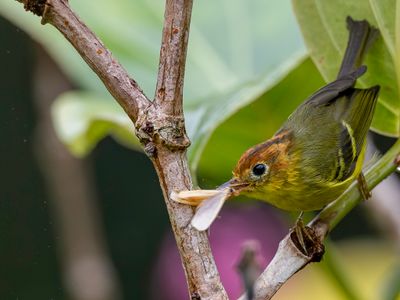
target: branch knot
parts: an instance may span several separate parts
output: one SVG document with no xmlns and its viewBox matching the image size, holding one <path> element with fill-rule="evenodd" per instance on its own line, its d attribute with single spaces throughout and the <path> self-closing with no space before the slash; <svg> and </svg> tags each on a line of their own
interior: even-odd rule
<svg viewBox="0 0 400 300">
<path fill-rule="evenodd" d="M 135 125 L 136 129 L 136 134 L 140 141 L 145 147 L 150 143 L 154 145 L 160 144 L 165 146 L 172 150 L 180 150 L 185 149 L 190 146 L 190 141 L 186 133 L 184 123 L 184 118 L 181 116 L 167 115 L 155 110 L 154 106 L 150 106 L 144 113 L 140 115 Z"/>
<path fill-rule="evenodd" d="M 310 262 L 318 262 L 322 259 L 324 252 L 324 246 L 321 240 L 313 228 L 307 226 L 296 224 L 294 228 L 291 229 L 289 234 L 291 239 L 293 243 L 296 247 L 298 251 L 302 253 L 303 255 L 307 256 Z"/>
<path fill-rule="evenodd" d="M 35 15 L 42 16 L 44 11 L 47 0 L 17 0 L 20 2 L 24 4 L 24 9 L 27 11 L 29 11 L 35 14 Z"/>
</svg>

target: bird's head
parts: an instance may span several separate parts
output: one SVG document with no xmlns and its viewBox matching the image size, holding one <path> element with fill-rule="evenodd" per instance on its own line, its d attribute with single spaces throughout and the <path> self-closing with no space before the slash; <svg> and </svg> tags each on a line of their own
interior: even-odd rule
<svg viewBox="0 0 400 300">
<path fill-rule="evenodd" d="M 290 140 L 288 132 L 282 132 L 266 142 L 259 144 L 249 149 L 242 155 L 233 171 L 233 178 L 223 186 L 230 186 L 232 195 L 245 194 L 258 198 L 266 191 L 278 188 L 284 179 L 287 167 L 289 163 L 288 152 L 290 145 Z"/>
<path fill-rule="evenodd" d="M 208 229 L 217 216 L 225 201 L 233 196 L 242 194 L 261 199 L 267 198 L 270 193 L 278 190 L 287 178 L 287 167 L 290 161 L 288 153 L 291 140 L 290 136 L 286 131 L 276 135 L 271 139 L 265 142 L 255 146 L 246 151 L 239 160 L 233 172 L 233 178 L 220 186 L 215 190 L 201 190 L 183 191 L 171 194 L 171 199 L 177 202 L 198 206 L 194 217 L 191 222 L 192 226 L 201 231 Z"/>
</svg>

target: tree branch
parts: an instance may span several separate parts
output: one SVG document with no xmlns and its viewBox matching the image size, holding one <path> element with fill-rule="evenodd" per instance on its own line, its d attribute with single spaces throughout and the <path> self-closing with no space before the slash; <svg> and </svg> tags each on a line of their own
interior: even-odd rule
<svg viewBox="0 0 400 300">
<path fill-rule="evenodd" d="M 275 256 L 256 282 L 255 287 L 256 299 L 270 299 L 289 278 L 311 262 L 318 260 L 318 250 L 308 255 L 304 255 L 298 248 L 293 241 L 291 232 L 281 241 Z M 349 189 L 336 200 L 320 212 L 307 226 L 315 233 L 316 243 L 322 243 L 327 234 L 358 204 L 363 200 L 357 186 L 357 182 L 354 182 Z M 398 168 L 400 164 L 400 138 L 386 154 L 379 159 L 376 163 L 365 172 L 365 176 L 369 189 L 373 188 Z M 245 296 L 241 296 L 239 300 L 245 300 Z"/>
<path fill-rule="evenodd" d="M 160 60 L 155 99 L 156 103 L 165 114 L 179 116 L 183 116 L 183 86 L 185 69 L 185 65 L 190 24 L 191 15 L 193 0 L 189 1 L 166 1 L 162 42 L 160 52 Z"/>
<path fill-rule="evenodd" d="M 42 24 L 49 23 L 58 29 L 70 42 L 86 62 L 99 77 L 112 95 L 122 107 L 135 124 L 136 134 L 143 145 L 145 151 L 152 161 L 158 174 L 169 215 L 185 271 L 191 299 L 228 299 L 220 280 L 219 275 L 211 251 L 206 233 L 197 231 L 189 224 L 193 214 L 193 208 L 173 202 L 169 197 L 172 191 L 188 190 L 193 186 L 186 156 L 186 149 L 190 144 L 185 130 L 182 103 L 184 74 L 192 4 L 192 0 L 166 0 L 165 17 L 156 94 L 154 102 L 149 101 L 136 83 L 116 60 L 112 57 L 111 53 L 103 44 L 85 25 L 69 7 L 67 0 L 16 0 L 23 3 L 25 8 L 42 17 Z"/>
<path fill-rule="evenodd" d="M 164 24 L 160 54 L 159 71 L 154 105 L 148 110 L 145 118 L 137 122 L 137 134 L 145 146 L 145 150 L 151 159 L 157 171 L 172 226 L 185 271 L 191 299 L 228 299 L 217 270 L 208 241 L 207 233 L 198 231 L 190 225 L 190 221 L 193 216 L 193 208 L 188 206 L 179 204 L 170 199 L 171 192 L 192 189 L 192 182 L 186 155 L 186 149 L 190 144 L 185 131 L 182 102 L 185 64 L 192 5 L 193 0 L 167 0 L 164 19 Z"/>
</svg>

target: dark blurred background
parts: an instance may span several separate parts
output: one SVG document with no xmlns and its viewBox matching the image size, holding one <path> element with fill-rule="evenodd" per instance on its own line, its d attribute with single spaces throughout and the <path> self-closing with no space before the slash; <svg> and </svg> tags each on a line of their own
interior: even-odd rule
<svg viewBox="0 0 400 300">
<path fill-rule="evenodd" d="M 186 289 L 180 269 L 180 264 L 168 223 L 168 219 L 155 173 L 149 160 L 141 153 L 126 149 L 110 138 L 104 139 L 86 159 L 78 160 L 69 155 L 56 138 L 51 128 L 49 108 L 53 97 L 59 92 L 68 89 L 70 85 L 40 47 L 32 41 L 21 30 L 0 18 L 0 96 L 1 100 L 0 113 L 0 299 L 163 299 L 184 299 Z M 241 203 L 234 203 L 224 211 L 225 224 L 217 225 L 211 235 L 211 241 L 224 282 L 234 283 L 231 294 L 236 296 L 241 290 L 233 262 L 238 259 L 241 243 L 247 239 L 257 239 L 261 245 L 264 266 L 272 256 L 278 243 L 292 222 L 265 204 L 251 203 L 244 208 Z M 335 241 L 344 241 L 353 238 L 382 239 L 381 234 L 372 223 L 363 206 L 353 211 L 333 232 L 331 238 Z M 209 182 L 200 177 L 200 185 L 213 186 L 219 183 Z M 231 246 L 232 254 L 228 253 L 226 244 Z M 245 228 L 240 232 L 232 227 Z M 238 209 L 243 210 L 240 215 L 236 214 Z"/>
</svg>

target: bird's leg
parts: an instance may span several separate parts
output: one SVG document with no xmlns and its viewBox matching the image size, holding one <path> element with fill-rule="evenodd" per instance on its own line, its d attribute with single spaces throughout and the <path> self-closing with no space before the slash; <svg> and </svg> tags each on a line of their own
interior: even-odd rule
<svg viewBox="0 0 400 300">
<path fill-rule="evenodd" d="M 306 244 L 304 240 L 304 236 L 309 239 L 311 239 L 306 228 L 305 227 L 303 221 L 303 217 L 304 213 L 305 212 L 301 211 L 296 221 L 294 229 L 295 232 L 297 237 L 297 240 L 303 251 L 302 252 L 306 254 L 307 254 L 307 249 Z"/>
<path fill-rule="evenodd" d="M 304 225 L 302 217 L 303 217 L 303 212 L 301 212 L 298 218 L 294 227 L 291 232 L 291 238 L 294 244 L 296 245 L 297 249 L 310 258 L 311 261 L 317 262 L 321 260 L 324 252 L 324 246 L 313 230 L 313 229 L 305 225 Z"/>
<path fill-rule="evenodd" d="M 365 178 L 362 172 L 361 172 L 357 178 L 358 184 L 358 188 L 360 192 L 360 193 L 364 200 L 368 200 L 371 196 L 371 193 L 369 189 Z"/>
</svg>

